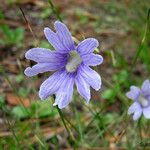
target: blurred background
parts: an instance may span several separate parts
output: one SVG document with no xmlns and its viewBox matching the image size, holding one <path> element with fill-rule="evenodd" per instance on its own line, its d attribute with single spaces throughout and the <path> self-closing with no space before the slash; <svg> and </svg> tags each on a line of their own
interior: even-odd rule
<svg viewBox="0 0 150 150">
<path fill-rule="evenodd" d="M 150 123 L 143 118 L 136 122 L 133 121 L 131 116 L 127 116 L 127 111 L 131 101 L 126 98 L 125 95 L 131 85 L 135 85 L 140 86 L 143 81 L 150 77 L 150 37 L 149 22 L 146 20 L 150 6 L 150 0 L 82 0 L 78 1 L 70 0 L 52 0 L 54 7 L 52 8 L 49 2 L 45 0 L 0 0 L 0 149 L 10 149 L 14 150 L 19 149 L 104 149 L 143 149 L 150 146 Z M 56 108 L 52 106 L 54 101 L 52 97 L 45 101 L 39 101 L 38 92 L 40 85 L 51 73 L 42 74 L 28 79 L 23 73 L 25 68 L 34 63 L 25 59 L 24 55 L 27 50 L 34 47 L 43 47 L 52 49 L 52 46 L 47 42 L 43 32 L 44 27 L 49 27 L 53 29 L 53 25 L 54 21 L 58 20 L 57 16 L 54 12 L 58 13 L 64 22 L 69 28 L 73 36 L 80 40 L 89 37 L 93 37 L 98 39 L 100 43 L 99 51 L 94 52 L 98 53 L 104 57 L 104 63 L 94 69 L 101 75 L 103 81 L 103 85 L 101 90 L 97 92 L 92 89 L 92 99 L 88 106 L 82 98 L 74 89 L 74 96 L 72 101 L 68 107 L 62 110 L 65 120 L 71 134 L 71 139 L 68 135 Z M 136 55 L 139 50 L 140 52 L 136 60 Z"/>
</svg>

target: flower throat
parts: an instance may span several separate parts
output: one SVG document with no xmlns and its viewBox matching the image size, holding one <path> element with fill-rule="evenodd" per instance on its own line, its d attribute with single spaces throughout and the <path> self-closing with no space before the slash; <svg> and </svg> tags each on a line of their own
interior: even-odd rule
<svg viewBox="0 0 150 150">
<path fill-rule="evenodd" d="M 68 73 L 69 72 L 75 72 L 82 61 L 82 60 L 79 54 L 74 50 L 70 52 L 69 57 L 67 63 L 65 67 Z"/>
</svg>

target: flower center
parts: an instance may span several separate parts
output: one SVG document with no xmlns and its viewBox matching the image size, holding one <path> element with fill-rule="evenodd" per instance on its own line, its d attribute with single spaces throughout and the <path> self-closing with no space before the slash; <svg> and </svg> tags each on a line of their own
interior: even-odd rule
<svg viewBox="0 0 150 150">
<path fill-rule="evenodd" d="M 140 95 L 139 98 L 139 103 L 144 107 L 148 106 L 148 100 L 144 97 L 146 96 Z"/>
<path fill-rule="evenodd" d="M 65 67 L 68 72 L 75 72 L 78 67 L 82 61 L 82 60 L 79 54 L 74 50 L 70 52 L 69 56 L 68 61 Z"/>
</svg>

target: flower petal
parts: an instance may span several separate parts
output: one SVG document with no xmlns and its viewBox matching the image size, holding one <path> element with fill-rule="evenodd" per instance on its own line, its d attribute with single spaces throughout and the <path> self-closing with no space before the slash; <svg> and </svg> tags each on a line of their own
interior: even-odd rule
<svg viewBox="0 0 150 150">
<path fill-rule="evenodd" d="M 142 88 L 141 89 L 143 93 L 145 96 L 149 96 L 150 94 L 150 80 L 145 80 L 143 84 L 142 83 Z"/>
<path fill-rule="evenodd" d="M 145 108 L 143 108 L 143 113 L 145 118 L 150 119 L 150 106 L 149 106 Z"/>
<path fill-rule="evenodd" d="M 100 65 L 103 61 L 103 57 L 100 55 L 95 54 L 91 53 L 92 54 L 86 54 L 81 56 L 84 64 L 88 65 L 89 66 L 93 66 Z"/>
<path fill-rule="evenodd" d="M 68 74 L 61 85 L 59 89 L 56 93 L 56 96 L 55 103 L 53 104 L 58 105 L 59 108 L 61 109 L 66 107 L 70 102 L 72 98 L 73 91 L 74 79 L 74 75 L 70 74 Z"/>
<path fill-rule="evenodd" d="M 56 92 L 59 88 L 63 82 L 66 77 L 67 74 L 66 71 L 62 70 L 60 70 L 58 71 L 51 76 L 46 80 L 44 81 L 40 87 L 39 94 L 39 96 L 42 100 L 47 98 L 53 94 L 56 93 Z"/>
<path fill-rule="evenodd" d="M 129 107 L 128 112 L 129 115 L 133 113 L 138 109 L 141 109 L 141 107 L 139 103 L 137 102 L 135 102 Z"/>
<path fill-rule="evenodd" d="M 28 50 L 25 55 L 26 59 L 28 59 L 32 60 L 36 62 L 42 63 L 53 62 L 60 62 L 65 60 L 67 61 L 66 57 L 64 57 L 66 56 L 58 53 L 45 48 L 33 48 L 29 50 Z"/>
<path fill-rule="evenodd" d="M 61 53 L 67 53 L 66 48 L 60 40 L 57 34 L 53 32 L 50 28 L 46 27 L 45 29 L 44 27 L 44 33 L 46 37 L 49 42 L 55 49 L 56 50 L 57 50 Z"/>
<path fill-rule="evenodd" d="M 99 42 L 95 39 L 93 38 L 90 38 L 86 39 L 79 43 L 77 47 L 77 50 L 81 56 L 85 54 L 92 53 L 96 47 L 97 48 L 99 46 Z"/>
<path fill-rule="evenodd" d="M 73 41 L 72 36 L 67 27 L 67 26 L 59 21 L 56 21 L 54 25 L 57 32 L 56 32 L 59 38 L 59 39 L 62 43 L 66 49 L 66 50 L 70 51 L 71 50 L 75 50 L 74 42 Z"/>
<path fill-rule="evenodd" d="M 81 75 L 86 81 L 90 86 L 96 90 L 99 90 L 101 87 L 101 79 L 99 75 L 96 71 L 93 70 L 89 67 L 83 64 L 81 64 L 78 70 L 78 73 L 82 74 Z"/>
<path fill-rule="evenodd" d="M 136 110 L 135 111 L 133 116 L 133 120 L 138 120 L 142 114 L 142 109 L 138 109 Z"/>
<path fill-rule="evenodd" d="M 24 72 L 25 75 L 29 77 L 35 76 L 36 75 L 40 73 L 48 72 L 49 71 L 53 71 L 57 70 L 61 68 L 66 64 L 61 62 L 59 63 L 54 64 L 56 63 L 39 63 L 35 65 L 32 67 L 27 67 Z"/>
<path fill-rule="evenodd" d="M 84 98 L 85 98 L 86 101 L 89 102 L 91 97 L 90 91 L 90 87 L 88 83 L 87 85 L 87 83 L 83 77 L 79 74 L 76 76 L 75 82 L 77 87 L 77 89 L 80 95 Z"/>
<path fill-rule="evenodd" d="M 136 100 L 137 100 L 141 93 L 141 91 L 138 87 L 134 86 L 131 86 L 130 89 L 130 91 L 126 93 L 126 95 L 129 99 Z"/>
</svg>

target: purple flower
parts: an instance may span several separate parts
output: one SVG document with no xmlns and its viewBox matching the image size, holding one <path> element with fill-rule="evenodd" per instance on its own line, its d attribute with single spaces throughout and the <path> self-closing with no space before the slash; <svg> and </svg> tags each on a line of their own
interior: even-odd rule
<svg viewBox="0 0 150 150">
<path fill-rule="evenodd" d="M 101 79 L 98 73 L 91 69 L 89 66 L 95 66 L 101 64 L 103 61 L 103 57 L 99 55 L 93 53 L 94 49 L 98 47 L 99 43 L 96 39 L 92 38 L 85 39 L 76 46 L 73 41 L 71 34 L 65 24 L 58 21 L 57 20 L 54 24 L 56 31 L 54 33 L 51 29 L 47 27 L 44 29 L 44 33 L 47 39 L 50 43 L 55 49 L 55 52 L 45 48 L 33 48 L 26 52 L 25 57 L 38 63 L 32 67 L 25 68 L 25 75 L 30 77 L 35 75 L 49 71 L 56 71 L 55 73 L 42 83 L 39 93 L 39 97 L 43 100 L 54 94 L 56 95 L 55 103 L 52 105 L 58 105 L 59 109 L 66 107 L 70 102 L 72 98 L 74 82 L 75 82 L 78 92 L 88 103 L 91 97 L 90 92 L 90 87 L 94 88 L 95 90 L 99 90 L 101 87 Z"/>
<path fill-rule="evenodd" d="M 134 101 L 134 102 L 129 108 L 128 113 L 129 115 L 133 113 L 134 113 L 133 118 L 133 120 L 135 120 L 139 119 L 143 112 L 145 118 L 150 119 L 150 82 L 149 80 L 145 80 L 142 85 L 141 89 L 135 86 L 131 86 L 130 89 L 130 90 L 126 95 L 126 96 Z"/>
</svg>

